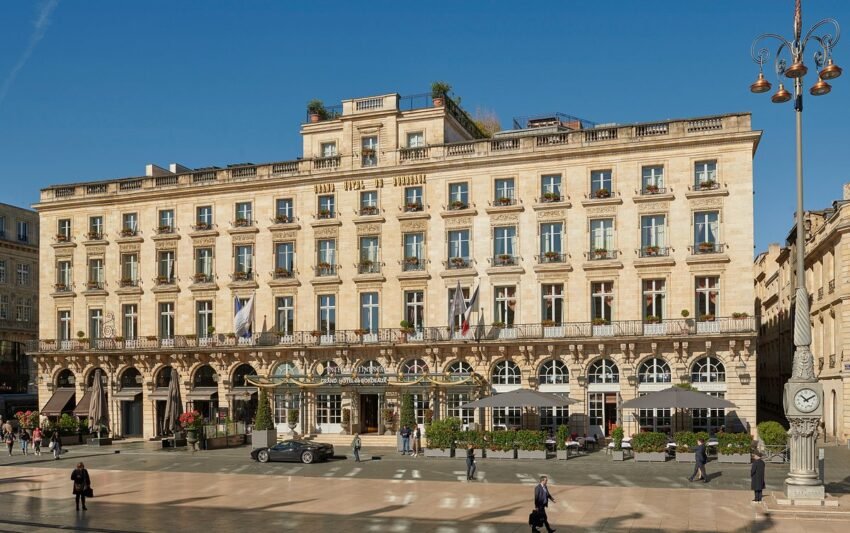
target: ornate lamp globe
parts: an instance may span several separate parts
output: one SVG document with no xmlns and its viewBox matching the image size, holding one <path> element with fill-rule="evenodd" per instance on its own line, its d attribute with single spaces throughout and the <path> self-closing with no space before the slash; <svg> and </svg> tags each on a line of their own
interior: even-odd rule
<svg viewBox="0 0 850 533">
<path fill-rule="evenodd" d="M 833 63 L 832 58 L 828 58 L 826 66 L 819 72 L 820 79 L 825 80 L 829 80 L 837 78 L 842 74 L 842 69 Z"/>
<path fill-rule="evenodd" d="M 831 86 L 823 80 L 819 78 L 817 83 L 812 86 L 809 93 L 813 96 L 819 96 L 828 94 L 831 90 Z"/>
<path fill-rule="evenodd" d="M 751 92 L 756 93 L 763 93 L 768 91 L 772 88 L 770 82 L 765 79 L 763 73 L 759 72 L 758 78 L 750 87 Z"/>
<path fill-rule="evenodd" d="M 785 89 L 783 84 L 780 83 L 779 87 L 777 91 L 771 98 L 773 103 L 784 103 L 789 101 L 792 97 L 791 93 Z"/>
<path fill-rule="evenodd" d="M 791 66 L 786 69 L 784 73 L 786 77 L 791 78 L 799 78 L 805 76 L 809 69 L 803 64 L 803 62 L 798 60 L 794 62 Z"/>
</svg>

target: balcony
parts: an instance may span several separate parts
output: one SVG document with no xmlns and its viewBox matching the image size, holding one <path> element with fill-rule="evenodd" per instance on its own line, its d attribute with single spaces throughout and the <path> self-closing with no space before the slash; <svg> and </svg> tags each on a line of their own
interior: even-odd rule
<svg viewBox="0 0 850 533">
<path fill-rule="evenodd" d="M 519 257 L 515 255 L 511 254 L 497 254 L 491 258 L 491 265 L 494 267 L 505 267 L 514 266 L 518 265 L 519 261 Z"/>
<path fill-rule="evenodd" d="M 322 262 L 314 267 L 314 272 L 316 277 L 330 277 L 338 275 L 338 265 Z"/>
<path fill-rule="evenodd" d="M 417 272 L 425 270 L 425 259 L 415 256 L 411 256 L 405 258 L 402 262 L 402 270 L 405 272 Z"/>
<path fill-rule="evenodd" d="M 567 259 L 567 254 L 555 251 L 548 251 L 540 255 L 534 257 L 539 264 L 561 264 L 566 263 Z"/>
<path fill-rule="evenodd" d="M 430 157 L 430 149 L 427 147 L 417 147 L 413 148 L 401 148 L 399 151 L 399 162 L 404 163 L 414 161 L 428 160 Z"/>
<path fill-rule="evenodd" d="M 669 256 L 670 248 L 666 247 L 653 245 L 643 247 L 639 249 L 639 257 L 643 258 L 656 257 L 665 257 Z"/>
<path fill-rule="evenodd" d="M 725 246 L 724 244 L 704 241 L 696 244 L 690 247 L 691 253 L 695 255 L 716 254 L 721 254 L 724 252 Z"/>
<path fill-rule="evenodd" d="M 613 250 L 602 248 L 597 248 L 592 251 L 586 252 L 586 256 L 588 260 L 592 261 L 605 260 L 615 260 L 617 257 L 617 250 Z"/>
<path fill-rule="evenodd" d="M 446 263 L 447 269 L 451 270 L 466 269 L 471 267 L 471 260 L 467 257 L 451 257 Z"/>
<path fill-rule="evenodd" d="M 396 328 L 384 328 L 365 334 L 360 330 L 337 330 L 329 332 L 311 331 L 297 331 L 284 334 L 265 332 L 242 339 L 222 336 L 198 339 L 193 335 L 179 335 L 162 339 L 151 337 L 129 340 L 118 337 L 100 340 L 93 345 L 79 340 L 49 340 L 29 341 L 26 348 L 32 353 L 45 353 L 61 351 L 92 351 L 157 350 L 165 339 L 175 350 L 211 346 L 216 349 L 229 348 L 236 349 L 243 345 L 276 347 L 281 345 L 302 346 L 354 346 L 371 344 L 392 345 L 411 343 L 446 343 L 474 340 L 481 342 L 504 342 L 553 339 L 578 340 L 605 338 L 669 336 L 686 338 L 695 335 L 723 335 L 725 339 L 732 334 L 755 335 L 757 331 L 757 317 L 733 318 L 729 317 L 703 321 L 688 319 L 666 319 L 650 323 L 642 320 L 557 323 L 550 321 L 533 324 L 475 326 L 466 337 L 446 326 L 420 328 L 415 330 Z"/>
<path fill-rule="evenodd" d="M 819 301 L 823 299 L 824 291 L 823 287 L 822 287 L 818 289 L 817 294 L 817 300 Z"/>
<path fill-rule="evenodd" d="M 313 168 L 317 170 L 334 170 L 340 167 L 341 156 L 333 156 L 313 159 Z"/>
<path fill-rule="evenodd" d="M 357 264 L 358 274 L 381 274 L 381 264 L 379 261 L 367 260 L 362 260 Z"/>
</svg>

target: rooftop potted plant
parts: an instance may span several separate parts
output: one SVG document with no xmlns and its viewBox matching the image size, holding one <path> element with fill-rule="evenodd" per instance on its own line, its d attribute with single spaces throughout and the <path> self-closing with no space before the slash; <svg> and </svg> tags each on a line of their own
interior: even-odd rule
<svg viewBox="0 0 850 533">
<path fill-rule="evenodd" d="M 312 332 L 311 330 L 311 334 L 314 338 L 318 339 L 322 334 L 320 330 L 313 330 Z"/>
<path fill-rule="evenodd" d="M 56 241 L 61 243 L 64 242 L 69 242 L 70 240 L 70 235 L 69 235 L 62 233 L 58 233 L 56 236 Z"/>
<path fill-rule="evenodd" d="M 666 461 L 667 434 L 659 432 L 643 432 L 637 434 L 632 437 L 631 446 L 635 453 L 635 461 L 663 462 Z"/>
<path fill-rule="evenodd" d="M 541 321 L 541 325 L 544 327 L 553 327 L 555 324 L 555 320 L 545 319 Z"/>
<path fill-rule="evenodd" d="M 505 322 L 501 321 L 493 321 L 491 325 L 492 325 L 493 328 L 500 329 L 505 327 Z"/>
<path fill-rule="evenodd" d="M 319 275 L 327 275 L 331 270 L 331 264 L 327 262 L 318 262 L 317 267 Z"/>
<path fill-rule="evenodd" d="M 86 235 L 89 240 L 101 240 L 103 236 L 102 232 L 91 231 L 86 234 Z"/>
<path fill-rule="evenodd" d="M 409 256 L 405 257 L 405 263 L 408 265 L 417 265 L 421 262 L 420 261 L 419 257 L 415 256 Z"/>
<path fill-rule="evenodd" d="M 594 195 L 595 197 L 600 199 L 604 198 L 608 198 L 611 196 L 611 192 L 606 188 L 600 188 L 595 191 Z"/>
<path fill-rule="evenodd" d="M 447 94 L 451 91 L 452 87 L 448 83 L 441 81 L 434 81 L 431 86 L 431 96 L 434 107 L 442 107 L 445 103 L 445 99 L 447 98 Z"/>
<path fill-rule="evenodd" d="M 307 108 L 311 124 L 312 123 L 316 123 L 322 120 L 326 120 L 328 116 L 327 111 L 322 101 L 318 99 L 313 99 L 307 104 Z"/>
<path fill-rule="evenodd" d="M 292 277 L 292 273 L 291 270 L 285 269 L 287 268 L 277 267 L 275 270 L 275 278 L 288 278 Z"/>
<path fill-rule="evenodd" d="M 379 211 L 378 207 L 369 205 L 367 206 L 363 206 L 361 209 L 361 215 L 369 216 L 374 215 L 378 215 Z"/>
<path fill-rule="evenodd" d="M 207 230 L 211 228 L 211 226 L 208 222 L 199 221 L 195 224 L 194 229 L 200 231 Z"/>
<path fill-rule="evenodd" d="M 172 233 L 174 229 L 174 227 L 170 225 L 162 225 L 158 226 L 157 231 L 160 234 L 165 234 Z"/>
</svg>

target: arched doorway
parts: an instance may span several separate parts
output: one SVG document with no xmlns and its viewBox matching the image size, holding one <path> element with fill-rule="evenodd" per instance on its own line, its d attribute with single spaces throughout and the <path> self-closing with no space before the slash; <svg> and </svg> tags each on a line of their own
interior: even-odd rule
<svg viewBox="0 0 850 533">
<path fill-rule="evenodd" d="M 611 427 L 616 423 L 618 414 L 618 404 L 617 397 L 620 391 L 619 368 L 611 358 L 601 358 L 592 363 L 588 369 L 586 378 L 588 390 L 588 431 L 589 435 L 600 437 L 608 435 Z"/>
<path fill-rule="evenodd" d="M 258 372 L 249 364 L 241 364 L 234 369 L 232 376 L 232 386 L 230 396 L 232 400 L 233 411 L 231 416 L 233 420 L 250 424 L 253 420 L 256 413 L 258 398 L 258 391 L 257 387 L 249 386 L 246 381 L 246 376 L 256 376 Z"/>
<path fill-rule="evenodd" d="M 119 377 L 118 384 L 118 389 L 115 393 L 115 398 L 120 402 L 121 426 L 121 434 L 126 437 L 129 436 L 143 436 L 143 430 L 142 393 L 143 378 L 140 372 L 135 367 L 129 367 L 123 371 Z"/>
<path fill-rule="evenodd" d="M 198 367 L 195 371 L 191 382 L 192 387 L 187 396 L 190 410 L 197 410 L 206 421 L 213 421 L 217 415 L 218 407 L 218 388 L 219 376 L 210 365 L 205 364 Z"/>
</svg>

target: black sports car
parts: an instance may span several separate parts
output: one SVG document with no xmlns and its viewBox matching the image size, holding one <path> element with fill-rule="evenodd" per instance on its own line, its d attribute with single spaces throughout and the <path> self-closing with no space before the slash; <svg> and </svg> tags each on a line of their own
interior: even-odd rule
<svg viewBox="0 0 850 533">
<path fill-rule="evenodd" d="M 328 459 L 334 456 L 334 450 L 333 445 L 324 443 L 296 440 L 289 440 L 279 443 L 271 447 L 258 448 L 251 451 L 251 458 L 265 464 L 270 461 L 290 461 L 301 462 L 307 464 Z"/>
</svg>

